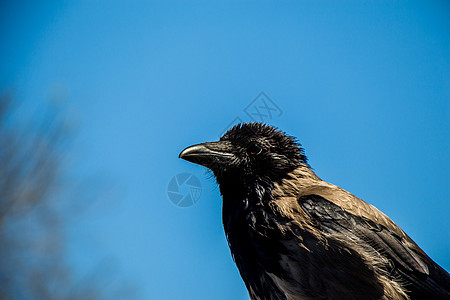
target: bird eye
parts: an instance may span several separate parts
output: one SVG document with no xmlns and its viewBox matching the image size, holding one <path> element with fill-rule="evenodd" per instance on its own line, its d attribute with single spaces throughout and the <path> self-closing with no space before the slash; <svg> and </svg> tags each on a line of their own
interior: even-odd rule
<svg viewBox="0 0 450 300">
<path fill-rule="evenodd" d="M 248 148 L 247 150 L 250 155 L 256 155 L 261 153 L 262 149 L 260 145 L 256 144 L 251 144 Z"/>
</svg>

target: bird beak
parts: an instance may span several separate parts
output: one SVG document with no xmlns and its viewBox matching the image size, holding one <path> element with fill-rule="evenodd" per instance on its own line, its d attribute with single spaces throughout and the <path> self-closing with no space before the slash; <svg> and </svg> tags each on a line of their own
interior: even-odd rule
<svg viewBox="0 0 450 300">
<path fill-rule="evenodd" d="M 179 158 L 181 158 L 190 162 L 201 165 L 213 170 L 230 162 L 235 156 L 230 152 L 232 148 L 230 143 L 223 141 L 219 141 L 217 142 L 210 142 L 194 145 L 186 148 L 179 154 Z"/>
</svg>

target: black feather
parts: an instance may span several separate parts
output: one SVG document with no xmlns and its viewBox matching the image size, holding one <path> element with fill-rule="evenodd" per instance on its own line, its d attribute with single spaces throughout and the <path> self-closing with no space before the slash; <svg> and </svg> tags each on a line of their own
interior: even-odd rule
<svg viewBox="0 0 450 300">
<path fill-rule="evenodd" d="M 432 260 L 391 220 L 380 211 L 349 193 L 318 178 L 310 168 L 303 149 L 296 139 L 269 125 L 258 123 L 245 123 L 234 126 L 217 142 L 201 144 L 189 147 L 180 154 L 181 158 L 206 166 L 214 173 L 223 197 L 223 223 L 231 252 L 252 299 L 404 299 L 408 296 L 412 299 L 450 299 L 450 275 Z"/>
</svg>

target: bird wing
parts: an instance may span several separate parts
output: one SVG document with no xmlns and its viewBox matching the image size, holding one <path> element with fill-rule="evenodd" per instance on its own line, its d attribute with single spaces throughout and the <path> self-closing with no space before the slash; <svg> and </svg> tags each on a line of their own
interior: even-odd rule
<svg viewBox="0 0 450 300">
<path fill-rule="evenodd" d="M 320 184 L 311 185 L 301 190 L 298 196 L 300 197 L 304 195 L 319 195 L 331 202 L 342 208 L 346 211 L 356 216 L 366 218 L 384 226 L 403 238 L 408 239 L 405 233 L 387 216 L 375 207 L 362 200 L 348 192 L 332 184 L 321 181 Z M 422 251 L 418 246 L 418 251 Z M 410 242 L 414 243 L 412 240 Z"/>
<path fill-rule="evenodd" d="M 416 295 L 433 295 L 441 297 L 449 297 L 450 283 L 450 275 L 433 261 L 392 221 L 373 206 L 356 207 L 358 203 L 350 205 L 349 200 L 345 201 L 347 207 L 353 207 L 350 211 L 335 203 L 339 201 L 330 201 L 321 195 L 313 194 L 305 195 L 304 191 L 298 199 L 298 203 L 318 229 L 330 236 L 344 235 L 359 245 L 377 252 L 389 260 L 391 266 L 385 271 L 400 277 L 400 281 L 404 283 L 407 289 Z M 381 220 L 381 223 L 374 220 Z M 355 197 L 359 201 L 364 202 Z"/>
</svg>

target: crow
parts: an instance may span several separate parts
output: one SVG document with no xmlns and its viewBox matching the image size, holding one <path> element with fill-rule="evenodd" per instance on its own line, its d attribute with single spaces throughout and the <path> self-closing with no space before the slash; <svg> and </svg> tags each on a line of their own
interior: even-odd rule
<svg viewBox="0 0 450 300">
<path fill-rule="evenodd" d="M 406 233 L 381 211 L 339 187 L 321 180 L 312 170 L 301 146 L 296 139 L 274 127 L 260 123 L 243 123 L 230 128 L 218 141 L 199 144 L 188 147 L 179 154 L 180 158 L 209 168 L 214 174 L 223 197 L 222 212 L 223 225 L 231 252 L 251 299 L 359 299 L 450 299 L 450 275 L 430 258 Z"/>
</svg>

